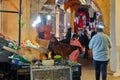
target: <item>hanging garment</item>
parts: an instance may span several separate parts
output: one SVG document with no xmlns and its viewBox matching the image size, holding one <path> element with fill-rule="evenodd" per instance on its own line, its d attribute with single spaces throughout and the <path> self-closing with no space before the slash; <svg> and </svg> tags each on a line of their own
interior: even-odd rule
<svg viewBox="0 0 120 80">
<path fill-rule="evenodd" d="M 77 35 L 78 31 L 78 17 L 76 17 L 74 21 L 74 33 L 76 33 Z"/>
<path fill-rule="evenodd" d="M 83 29 L 84 23 L 84 21 L 81 15 L 78 20 L 78 27 L 81 29 Z"/>
<path fill-rule="evenodd" d="M 86 13 L 86 23 L 89 23 L 90 20 L 89 13 Z"/>
<path fill-rule="evenodd" d="M 83 12 L 78 12 L 78 16 L 85 16 L 85 13 Z"/>
<path fill-rule="evenodd" d="M 89 14 L 90 18 L 93 18 L 94 17 L 94 13 L 95 11 L 91 6 L 89 9 Z"/>
</svg>

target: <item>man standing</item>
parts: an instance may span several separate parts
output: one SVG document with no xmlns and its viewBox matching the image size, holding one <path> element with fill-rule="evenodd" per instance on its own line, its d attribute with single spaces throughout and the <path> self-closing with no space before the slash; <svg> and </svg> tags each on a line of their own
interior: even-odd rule
<svg viewBox="0 0 120 80">
<path fill-rule="evenodd" d="M 101 23 L 99 24 L 98 25 L 97 30 L 97 34 L 94 36 L 93 37 L 90 41 L 89 46 L 90 51 L 92 51 L 93 59 L 95 70 L 95 72 L 96 80 L 100 80 L 100 71 L 102 74 L 102 80 L 107 80 L 107 65 L 110 58 L 110 54 L 111 42 L 108 36 L 103 33 L 104 27 L 105 26 Z"/>
</svg>

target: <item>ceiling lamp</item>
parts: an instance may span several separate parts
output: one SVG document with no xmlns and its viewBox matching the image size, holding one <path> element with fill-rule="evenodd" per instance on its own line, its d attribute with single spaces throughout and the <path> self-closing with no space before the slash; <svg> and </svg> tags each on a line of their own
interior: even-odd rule
<svg viewBox="0 0 120 80">
<path fill-rule="evenodd" d="M 51 15 L 47 15 L 47 20 L 51 20 Z"/>
</svg>

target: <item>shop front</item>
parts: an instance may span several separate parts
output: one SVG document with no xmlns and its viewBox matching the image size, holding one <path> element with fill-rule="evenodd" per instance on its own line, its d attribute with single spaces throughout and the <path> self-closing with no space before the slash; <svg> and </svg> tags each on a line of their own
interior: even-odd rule
<svg viewBox="0 0 120 80">
<path fill-rule="evenodd" d="M 72 62 L 68 60 L 68 56 L 71 54 L 66 51 L 70 51 L 74 50 L 71 46 L 67 45 L 66 44 L 61 46 L 62 45 L 58 43 L 52 44 L 56 39 L 56 42 L 62 40 L 66 38 L 67 31 L 70 27 L 71 28 L 73 33 L 81 35 L 81 31 L 87 30 L 89 34 L 87 35 L 91 34 L 91 31 L 96 27 L 99 22 L 103 22 L 105 25 L 105 33 L 109 35 L 110 35 L 111 39 L 113 43 L 113 47 L 111 51 L 111 55 L 110 67 L 112 71 L 118 72 L 114 74 L 119 76 L 119 55 L 118 56 L 119 50 L 119 38 L 117 35 L 119 34 L 118 27 L 111 27 L 114 26 L 120 26 L 118 25 L 120 24 L 115 22 L 117 18 L 116 19 L 115 15 L 119 16 L 119 14 L 115 14 L 113 10 L 114 6 L 112 6 L 118 3 L 113 4 L 111 0 L 112 7 L 111 5 L 112 12 L 110 17 L 110 4 L 109 6 L 110 1 L 108 0 L 101 2 L 100 0 L 94 1 L 96 0 L 92 0 L 92 2 L 88 2 L 84 3 L 84 0 L 63 0 L 65 1 L 59 0 L 55 5 L 55 0 L 51 1 L 43 0 L 22 0 L 22 4 L 17 0 L 14 1 L 10 0 L 1 0 L 0 3 L 0 10 L 1 8 L 0 17 L 0 52 L 1 54 L 6 53 L 6 55 L 2 55 L 7 59 L 9 59 L 7 63 L 10 63 L 4 65 L 11 66 L 11 63 L 13 67 L 8 68 L 6 66 L 4 70 L 9 70 L 5 73 L 4 72 L 6 71 L 2 71 L 0 78 L 10 78 L 11 80 L 18 79 L 18 80 L 23 79 L 30 80 L 28 79 L 35 80 L 43 80 L 67 80 L 65 79 L 74 80 L 80 80 L 82 73 L 81 75 L 82 68 L 81 70 L 82 65 L 77 63 L 78 62 Z M 5 60 L 1 56 L 0 61 L 2 58 L 3 62 L 1 60 L 0 62 L 2 64 Z M 52 52 L 53 50 L 57 52 L 55 56 Z M 5 75 L 9 72 L 9 73 L 14 74 L 12 75 Z M 54 44 L 55 49 L 51 49 L 51 48 Z M 21 5 L 23 7 L 21 7 L 17 6 L 17 5 Z M 13 14 L 14 11 L 17 14 Z M 115 51 L 117 54 L 113 54 Z M 13 69 L 10 72 L 9 69 Z M 36 75 L 38 74 L 42 75 L 40 76 Z M 14 78 L 13 76 L 15 74 L 16 74 Z M 116 63 L 113 61 L 117 61 Z M 90 35 L 89 38 L 91 38 Z M 44 77 L 45 74 L 46 77 Z M 107 4 L 102 4 L 105 3 Z M 114 56 L 116 57 L 111 57 Z M 48 76 L 51 75 L 50 77 Z"/>
</svg>

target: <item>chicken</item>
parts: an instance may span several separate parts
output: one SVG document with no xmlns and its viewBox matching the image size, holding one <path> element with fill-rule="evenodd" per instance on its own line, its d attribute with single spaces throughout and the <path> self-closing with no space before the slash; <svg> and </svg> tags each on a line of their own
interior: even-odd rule
<svg viewBox="0 0 120 80">
<path fill-rule="evenodd" d="M 55 54 L 58 54 L 62 56 L 64 60 L 65 59 L 68 59 L 70 54 L 75 50 L 79 48 L 79 49 L 81 48 L 77 46 L 73 46 L 69 44 L 61 43 L 55 38 L 55 41 L 53 47 L 52 47 Z"/>
</svg>

